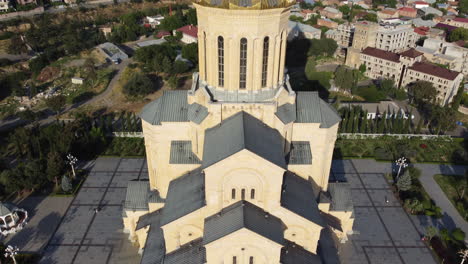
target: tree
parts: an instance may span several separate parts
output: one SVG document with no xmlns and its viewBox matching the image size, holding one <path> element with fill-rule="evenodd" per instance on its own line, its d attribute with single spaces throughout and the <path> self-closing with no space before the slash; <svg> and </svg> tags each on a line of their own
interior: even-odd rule
<svg viewBox="0 0 468 264">
<path fill-rule="evenodd" d="M 193 25 L 197 25 L 197 17 L 195 8 L 190 8 L 185 15 L 186 24 Z"/>
<path fill-rule="evenodd" d="M 468 29 L 460 27 L 452 31 L 451 32 L 449 35 L 449 41 L 454 42 L 459 40 L 463 40 L 464 41 L 468 40 Z"/>
<path fill-rule="evenodd" d="M 434 103 L 435 99 L 437 95 L 437 91 L 435 87 L 430 82 L 424 81 L 417 81 L 411 85 L 409 85 L 408 90 L 410 94 L 411 94 L 413 98 L 420 106 L 425 102 Z"/>
<path fill-rule="evenodd" d="M 462 100 L 464 93 L 464 83 L 463 80 L 460 84 L 459 88 L 456 95 L 455 96 L 452 102 L 451 107 L 456 111 L 458 111 L 459 106 Z"/>
<path fill-rule="evenodd" d="M 378 21 L 377 14 L 371 13 L 366 13 L 366 14 L 363 18 L 364 20 L 372 22 L 376 22 L 377 23 Z"/>
<path fill-rule="evenodd" d="M 62 157 L 58 152 L 52 151 L 48 153 L 47 162 L 47 167 L 46 172 L 49 180 L 55 182 L 57 189 L 58 187 L 60 174 L 61 176 L 63 172 L 65 167 L 65 162 Z"/>
<path fill-rule="evenodd" d="M 363 75 L 366 71 L 366 65 L 365 64 L 361 64 L 359 68 L 359 70 Z"/>
<path fill-rule="evenodd" d="M 135 97 L 136 96 L 141 96 L 146 95 L 155 90 L 152 82 L 146 75 L 139 72 L 133 73 L 129 80 L 123 87 L 123 93 L 129 96 Z"/>
<path fill-rule="evenodd" d="M 432 127 L 435 129 L 436 134 L 440 134 L 438 133 L 442 132 L 450 131 L 456 128 L 456 111 L 451 108 L 445 108 L 438 106 L 434 106 L 432 113 L 431 122 Z"/>
<path fill-rule="evenodd" d="M 468 14 L 468 0 L 460 0 L 459 3 L 459 4 L 458 8 L 459 12 L 466 14 Z"/>
<path fill-rule="evenodd" d="M 428 241 L 431 241 L 433 237 L 437 236 L 439 231 L 437 228 L 431 225 L 426 228 L 426 234 L 425 236 L 427 237 Z"/>
<path fill-rule="evenodd" d="M 452 237 L 454 241 L 459 242 L 463 242 L 465 239 L 465 234 L 460 228 L 456 228 L 454 229 L 453 229 L 451 233 L 451 237 Z"/>
<path fill-rule="evenodd" d="M 181 60 L 176 60 L 173 66 L 173 73 L 176 74 L 180 74 L 185 72 L 188 71 L 189 67 L 188 67 L 187 63 Z"/>
<path fill-rule="evenodd" d="M 396 185 L 399 191 L 407 191 L 411 189 L 411 186 L 412 182 L 411 177 L 407 171 L 401 175 L 397 180 L 397 181 Z"/>
<path fill-rule="evenodd" d="M 165 19 L 161 21 L 160 28 L 167 31 L 172 32 L 172 31 L 181 27 L 184 25 L 183 17 L 176 14 L 174 15 L 165 17 Z"/>
<path fill-rule="evenodd" d="M 412 214 L 414 214 L 420 212 L 424 210 L 424 207 L 422 203 L 417 199 L 407 199 L 404 204 L 405 206 L 405 208 L 409 209 Z"/>
<path fill-rule="evenodd" d="M 61 186 L 62 190 L 66 193 L 70 192 L 72 189 L 72 184 L 70 178 L 65 175 L 64 175 L 61 180 Z"/>
<path fill-rule="evenodd" d="M 189 60 L 195 64 L 199 63 L 198 62 L 198 43 L 191 43 L 182 47 L 182 57 Z"/>
<path fill-rule="evenodd" d="M 65 96 L 61 95 L 56 95 L 47 99 L 46 102 L 47 107 L 51 109 L 53 111 L 58 115 L 61 110 L 65 105 L 66 104 L 66 100 Z"/>
</svg>

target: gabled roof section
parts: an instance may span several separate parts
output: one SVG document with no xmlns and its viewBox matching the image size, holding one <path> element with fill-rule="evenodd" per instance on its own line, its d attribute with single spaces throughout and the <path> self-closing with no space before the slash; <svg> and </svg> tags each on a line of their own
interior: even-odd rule
<svg viewBox="0 0 468 264">
<path fill-rule="evenodd" d="M 212 128 L 206 130 L 205 135 L 204 150 L 202 166 L 204 168 L 208 167 L 244 149 L 248 150 L 282 168 L 286 168 L 286 164 L 282 144 L 282 138 L 280 134 L 277 130 L 270 127 L 254 117 L 242 111 L 224 120 L 218 125 Z"/>
<path fill-rule="evenodd" d="M 190 141 L 171 141 L 170 158 L 169 163 L 172 164 L 201 164 L 201 162 L 197 156 L 192 152 L 192 142 Z"/>
<path fill-rule="evenodd" d="M 201 105 L 197 103 L 194 103 L 188 106 L 188 120 L 193 122 L 197 124 L 200 124 L 208 115 L 208 109 L 204 106 Z"/>
<path fill-rule="evenodd" d="M 143 210 L 148 210 L 148 195 L 150 192 L 149 181 L 129 181 L 127 188 L 126 197 L 124 207 L 124 209 L 129 210 L 136 210 L 134 211 Z"/>
<path fill-rule="evenodd" d="M 320 128 L 328 128 L 340 122 L 341 118 L 333 107 L 321 99 L 319 97 L 317 92 L 297 92 L 296 107 L 296 123 L 320 123 Z"/>
<path fill-rule="evenodd" d="M 417 62 L 412 65 L 409 69 L 423 73 L 431 75 L 436 76 L 443 79 L 452 80 L 452 81 L 457 78 L 460 73 L 455 71 L 450 70 L 434 65 L 422 62 Z"/>
<path fill-rule="evenodd" d="M 364 54 L 382 59 L 389 61 L 396 62 L 400 62 L 400 57 L 398 54 L 388 51 L 383 50 L 376 48 L 371 47 L 367 47 L 360 53 Z"/>
<path fill-rule="evenodd" d="M 288 241 L 287 242 L 286 246 L 282 248 L 281 252 L 281 256 L 280 263 L 285 264 L 295 264 L 299 263 L 304 264 L 321 264 L 322 262 L 319 256 L 312 253 L 306 250 L 300 246 L 292 242 Z"/>
<path fill-rule="evenodd" d="M 162 210 L 158 210 L 144 215 L 140 217 L 137 223 L 136 230 L 138 230 L 154 223 L 160 223 L 160 221 L 162 214 Z"/>
<path fill-rule="evenodd" d="M 312 164 L 312 154 L 310 144 L 310 142 L 306 141 L 292 141 L 291 144 L 291 150 L 289 156 L 289 164 L 291 165 L 295 165 Z"/>
<path fill-rule="evenodd" d="M 159 222 L 160 218 L 155 218 L 151 224 L 148 233 L 141 260 L 140 264 L 162 264 L 165 254 L 165 244 L 163 231 Z"/>
<path fill-rule="evenodd" d="M 5 216 L 12 213 L 16 208 L 17 210 L 16 206 L 13 205 L 8 203 L 4 203 L 0 202 L 0 214 L 1 216 Z"/>
<path fill-rule="evenodd" d="M 178 91 L 165 91 L 161 97 L 151 102 L 145 106 L 139 115 L 143 120 L 153 125 L 161 125 L 161 122 L 188 122 L 188 110 L 187 95 L 187 91 L 183 90 Z"/>
<path fill-rule="evenodd" d="M 350 184 L 346 182 L 337 182 L 333 183 L 329 183 L 328 190 L 330 194 L 332 202 L 331 203 L 330 210 L 335 211 L 351 211 L 353 210 L 353 206 L 350 188 Z"/>
<path fill-rule="evenodd" d="M 161 225 L 165 225 L 206 205 L 205 196 L 205 176 L 200 169 L 197 169 L 171 181 L 169 187 L 165 205 L 162 212 Z"/>
<path fill-rule="evenodd" d="M 218 213 L 205 219 L 203 242 L 205 245 L 228 235 L 240 229 L 245 228 L 281 245 L 284 245 L 284 238 L 283 234 L 285 227 L 281 219 L 269 214 L 259 207 L 246 201 L 239 201 L 223 209 Z"/>
<path fill-rule="evenodd" d="M 319 225 L 323 226 L 323 220 L 321 217 L 312 187 L 311 183 L 297 175 L 288 171 L 284 173 L 282 190 L 281 199 L 281 206 L 306 219 Z"/>
<path fill-rule="evenodd" d="M 163 264 L 202 264 L 206 263 L 206 251 L 203 244 L 202 238 L 195 240 L 183 245 L 178 249 L 170 253 L 165 256 Z"/>
<path fill-rule="evenodd" d="M 296 106 L 292 104 L 288 103 L 286 103 L 279 107 L 278 108 L 276 113 L 275 114 L 284 124 L 288 124 L 295 121 L 296 119 Z"/>
</svg>

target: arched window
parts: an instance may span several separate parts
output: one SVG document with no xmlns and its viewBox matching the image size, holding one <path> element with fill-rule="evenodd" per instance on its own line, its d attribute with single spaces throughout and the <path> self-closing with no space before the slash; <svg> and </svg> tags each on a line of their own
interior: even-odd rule
<svg viewBox="0 0 468 264">
<path fill-rule="evenodd" d="M 251 189 L 250 199 L 251 197 L 251 199 L 255 199 L 255 189 Z"/>
<path fill-rule="evenodd" d="M 224 85 L 224 40 L 222 36 L 219 36 L 218 39 L 218 85 L 219 87 L 223 87 Z"/>
<path fill-rule="evenodd" d="M 244 200 L 245 200 L 245 189 L 242 189 L 241 192 L 241 199 Z"/>
<path fill-rule="evenodd" d="M 231 197 L 232 199 L 236 199 L 236 191 L 233 187 L 231 194 Z"/>
<path fill-rule="evenodd" d="M 262 87 L 266 87 L 267 83 L 267 78 L 268 62 L 269 44 L 269 38 L 268 36 L 264 38 L 263 46 L 263 50 L 262 69 Z"/>
<path fill-rule="evenodd" d="M 246 87 L 247 67 L 247 40 L 246 38 L 242 38 L 240 42 L 240 57 L 239 86 L 240 89 L 245 89 Z"/>
<path fill-rule="evenodd" d="M 235 256 L 233 256 L 233 262 L 231 263 L 236 264 L 237 264 L 237 257 Z"/>
<path fill-rule="evenodd" d="M 249 264 L 254 264 L 254 257 L 252 256 L 250 256 L 249 260 Z"/>
</svg>

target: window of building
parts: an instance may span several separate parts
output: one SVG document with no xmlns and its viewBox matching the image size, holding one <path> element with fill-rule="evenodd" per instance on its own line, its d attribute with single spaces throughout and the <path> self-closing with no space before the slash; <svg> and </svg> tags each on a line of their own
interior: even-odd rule
<svg viewBox="0 0 468 264">
<path fill-rule="evenodd" d="M 219 36 L 218 39 L 218 85 L 219 87 L 223 87 L 224 85 L 224 40 L 222 36 Z"/>
<path fill-rule="evenodd" d="M 254 264 L 254 257 L 252 256 L 250 256 L 249 260 L 249 264 Z"/>
<path fill-rule="evenodd" d="M 246 87 L 247 67 L 247 40 L 246 38 L 242 38 L 240 42 L 240 67 L 239 84 L 239 88 L 241 89 L 245 89 Z"/>
<path fill-rule="evenodd" d="M 231 263 L 236 264 L 237 264 L 237 257 L 235 256 L 233 256 L 233 262 Z"/>
<path fill-rule="evenodd" d="M 232 199 L 236 199 L 236 190 L 233 188 L 231 192 L 231 197 Z"/>
<path fill-rule="evenodd" d="M 262 87 L 266 87 L 267 83 L 267 78 L 268 62 L 269 44 L 269 38 L 268 36 L 264 38 L 263 46 L 263 50 L 262 69 Z"/>
<path fill-rule="evenodd" d="M 251 189 L 251 193 L 250 197 L 251 199 L 255 199 L 255 189 Z"/>
<path fill-rule="evenodd" d="M 245 200 L 245 189 L 242 189 L 241 192 L 241 199 L 244 200 Z"/>
</svg>

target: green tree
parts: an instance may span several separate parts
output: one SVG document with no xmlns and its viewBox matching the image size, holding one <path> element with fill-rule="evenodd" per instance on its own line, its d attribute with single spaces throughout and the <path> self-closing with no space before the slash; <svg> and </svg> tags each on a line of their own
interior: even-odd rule
<svg viewBox="0 0 468 264">
<path fill-rule="evenodd" d="M 424 81 L 417 81 L 411 85 L 408 86 L 408 90 L 414 100 L 417 103 L 421 106 L 424 102 L 434 103 L 435 99 L 437 95 L 437 91 L 435 87 L 430 82 Z"/>
<path fill-rule="evenodd" d="M 405 208 L 409 209 L 412 214 L 414 214 L 420 212 L 424 210 L 423 204 L 417 199 L 407 199 L 404 204 Z"/>
<path fill-rule="evenodd" d="M 64 174 L 61 180 L 61 186 L 62 190 L 66 193 L 70 192 L 72 189 L 72 184 L 70 178 L 65 175 Z"/>
<path fill-rule="evenodd" d="M 197 25 L 197 17 L 195 8 L 190 8 L 185 15 L 186 24 L 193 25 Z"/>
<path fill-rule="evenodd" d="M 427 237 L 428 241 L 431 241 L 433 237 L 437 236 L 439 231 L 437 228 L 431 225 L 426 228 L 425 236 Z"/>
<path fill-rule="evenodd" d="M 155 90 L 155 88 L 151 80 L 144 74 L 137 72 L 131 76 L 129 80 L 123 87 L 123 93 L 129 96 L 135 97 L 136 96 L 143 96 L 148 94 Z"/>
<path fill-rule="evenodd" d="M 464 93 L 464 84 L 463 80 L 460 84 L 459 88 L 456 95 L 455 96 L 451 104 L 452 109 L 455 109 L 453 110 L 458 111 L 459 106 L 462 100 Z"/>
<path fill-rule="evenodd" d="M 185 72 L 188 71 L 189 68 L 186 62 L 180 60 L 176 60 L 173 66 L 173 73 L 176 74 L 180 74 Z"/>
<path fill-rule="evenodd" d="M 363 75 L 366 71 L 366 65 L 365 64 L 361 64 L 359 68 L 359 70 Z"/>
<path fill-rule="evenodd" d="M 176 14 L 173 14 L 175 15 L 165 17 L 165 19 L 160 22 L 162 23 L 158 26 L 162 29 L 170 32 L 183 26 L 184 24 L 183 17 Z"/>
<path fill-rule="evenodd" d="M 187 59 L 196 64 L 198 63 L 198 43 L 192 43 L 190 44 L 184 45 L 182 48 L 182 57 L 186 58 Z"/>
<path fill-rule="evenodd" d="M 445 108 L 438 106 L 434 106 L 432 113 L 431 121 L 431 125 L 435 130 L 436 134 L 440 134 L 438 133 L 442 132 L 450 131 L 456 128 L 456 111 L 451 108 Z"/>
<path fill-rule="evenodd" d="M 59 180 L 59 178 L 62 174 L 65 168 L 65 162 L 62 157 L 58 152 L 52 151 L 48 153 L 47 160 L 47 165 L 46 174 L 47 172 L 48 179 L 56 184 L 56 188 L 58 188 Z"/>
<path fill-rule="evenodd" d="M 449 41 L 454 42 L 459 40 L 463 40 L 464 41 L 468 40 L 468 29 L 460 27 L 450 32 L 449 37 Z"/>
<path fill-rule="evenodd" d="M 168 80 L 168 83 L 171 89 L 176 89 L 178 86 L 179 78 L 178 80 L 177 76 L 170 76 Z"/>
<path fill-rule="evenodd" d="M 412 182 L 411 177 L 408 172 L 404 172 L 398 179 L 396 185 L 399 191 L 407 191 L 411 189 L 411 186 Z"/>
<path fill-rule="evenodd" d="M 66 97 L 62 95 L 56 95 L 47 99 L 46 102 L 47 107 L 51 109 L 53 111 L 58 115 L 59 113 L 65 105 L 66 103 Z"/>
<path fill-rule="evenodd" d="M 463 242 L 465 239 L 465 234 L 460 228 L 456 228 L 451 231 L 451 237 L 452 237 L 454 241 L 459 242 Z"/>
<path fill-rule="evenodd" d="M 366 14 L 363 18 L 364 20 L 372 22 L 376 22 L 377 23 L 378 21 L 377 14 L 371 13 L 366 13 Z"/>
<path fill-rule="evenodd" d="M 459 3 L 459 4 L 458 8 L 459 12 L 466 14 L 468 14 L 468 0 L 460 0 Z"/>
</svg>

